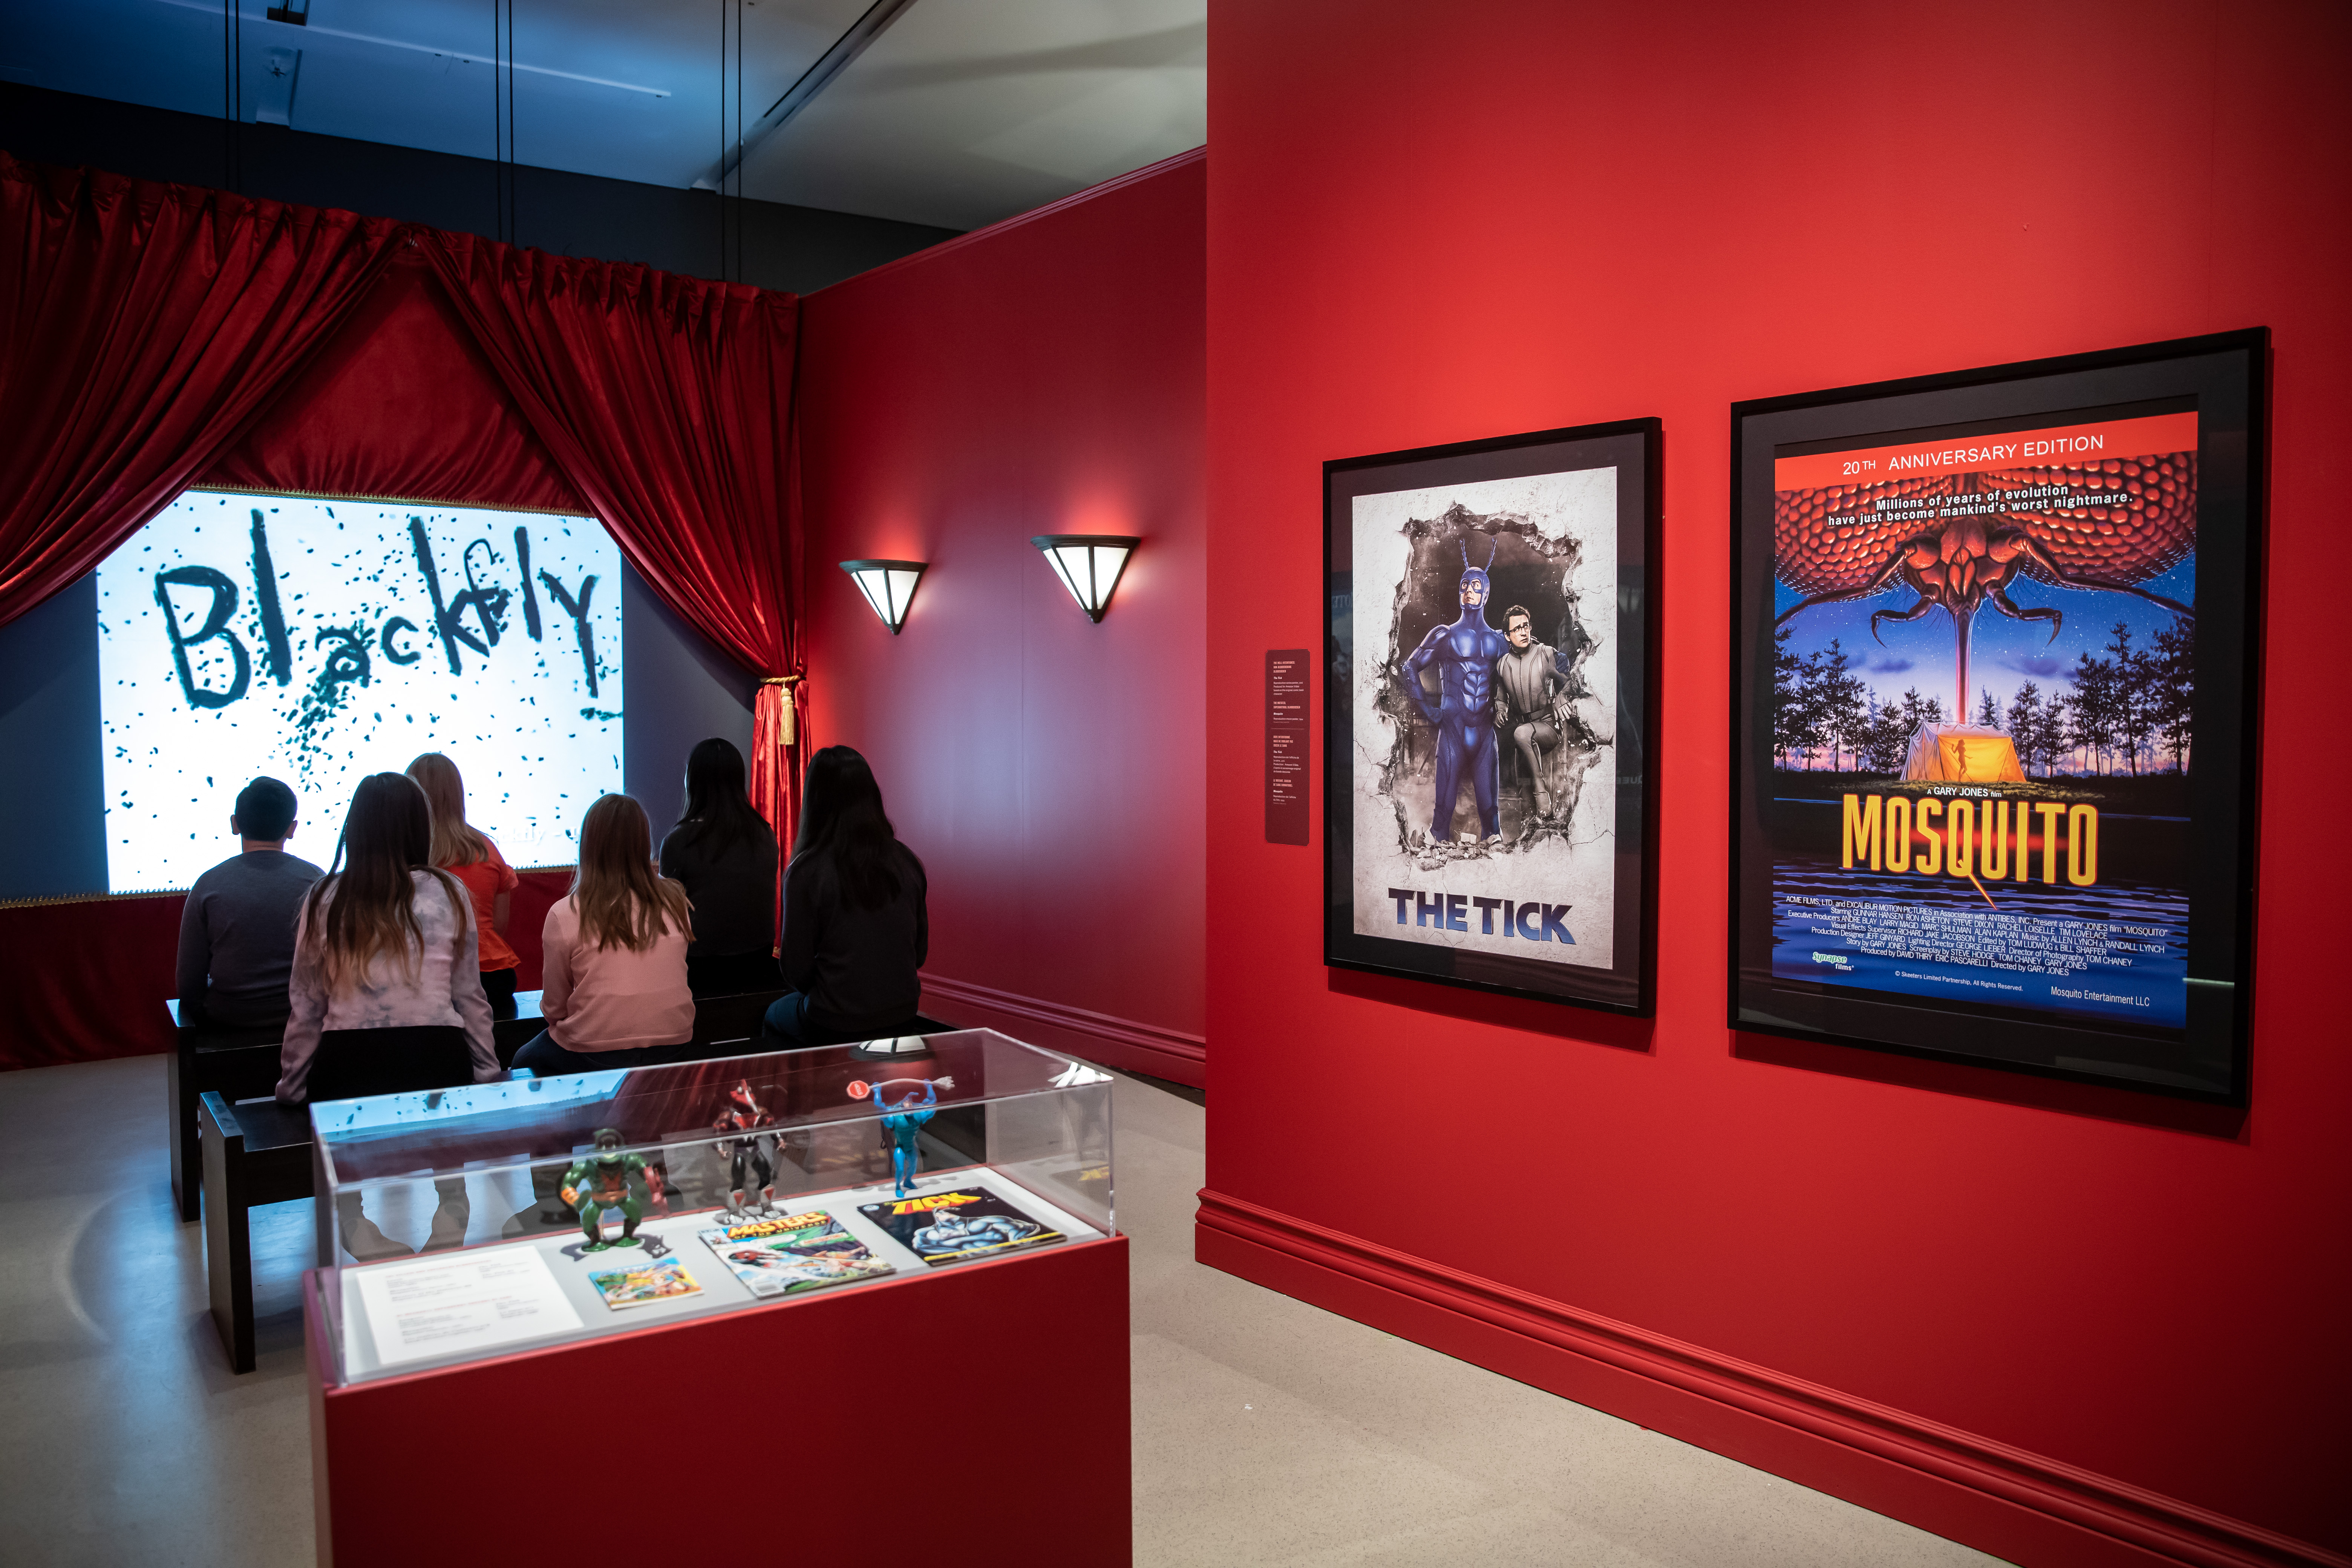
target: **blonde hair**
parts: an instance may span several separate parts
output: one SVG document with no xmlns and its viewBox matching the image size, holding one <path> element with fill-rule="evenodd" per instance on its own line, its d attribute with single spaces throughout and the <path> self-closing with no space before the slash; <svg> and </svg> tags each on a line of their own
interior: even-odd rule
<svg viewBox="0 0 2352 1568">
<path fill-rule="evenodd" d="M 405 773 L 422 788 L 432 812 L 431 864 L 436 867 L 465 866 L 488 859 L 493 852 L 488 838 L 467 824 L 463 779 L 455 763 L 443 753 L 421 753 L 408 766 Z"/>
<path fill-rule="evenodd" d="M 413 870 L 429 870 L 451 900 L 460 946 L 470 920 L 470 900 L 451 877 L 425 863 L 431 838 L 429 805 L 417 784 L 403 774 L 384 773 L 368 776 L 358 785 L 346 817 L 332 868 L 311 886 L 302 909 L 302 939 L 330 993 L 342 993 L 363 982 L 378 957 L 392 959 L 410 981 L 416 978 L 424 931 L 414 909 Z"/>
<path fill-rule="evenodd" d="M 616 945 L 639 952 L 651 947 L 668 928 L 690 936 L 691 905 L 681 885 L 659 876 L 653 858 L 649 821 L 640 803 L 626 795 L 604 795 L 591 805 L 583 823 L 572 901 L 579 915 L 582 935 L 601 951 Z"/>
</svg>

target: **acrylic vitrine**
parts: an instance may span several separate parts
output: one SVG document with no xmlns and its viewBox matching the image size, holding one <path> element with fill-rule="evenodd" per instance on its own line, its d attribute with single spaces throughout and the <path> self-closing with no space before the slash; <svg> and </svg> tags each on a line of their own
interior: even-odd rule
<svg viewBox="0 0 2352 1568">
<path fill-rule="evenodd" d="M 985 1029 L 847 1046 L 499 1083 L 315 1106 L 325 1381 L 339 1386 L 809 1298 L 915 1281 L 1091 1244 L 1115 1236 L 1110 1075 Z"/>
</svg>

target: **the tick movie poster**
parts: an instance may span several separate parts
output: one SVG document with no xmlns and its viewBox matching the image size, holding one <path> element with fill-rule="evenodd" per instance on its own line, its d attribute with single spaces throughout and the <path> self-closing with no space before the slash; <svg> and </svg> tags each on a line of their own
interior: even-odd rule
<svg viewBox="0 0 2352 1568">
<path fill-rule="evenodd" d="M 1352 918 L 1356 933 L 1608 971 L 1614 962 L 1619 631 L 1616 468 L 1597 468 L 1360 495 L 1352 500 Z"/>
</svg>

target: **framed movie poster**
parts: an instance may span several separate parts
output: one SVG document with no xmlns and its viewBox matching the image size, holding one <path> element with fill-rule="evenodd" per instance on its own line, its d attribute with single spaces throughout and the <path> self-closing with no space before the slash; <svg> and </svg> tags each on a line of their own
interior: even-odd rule
<svg viewBox="0 0 2352 1568">
<path fill-rule="evenodd" d="M 2259 506 L 2267 333 L 2258 331 L 1735 405 L 1732 1023 L 1737 1027 L 1922 1054 L 2242 1104 L 2252 959 Z"/>
<path fill-rule="evenodd" d="M 1645 418 L 1334 461 L 1325 464 L 1327 594 L 1329 617 L 1325 784 L 1327 963 L 1646 1016 L 1653 1008 L 1655 646 L 1660 425 Z"/>
</svg>

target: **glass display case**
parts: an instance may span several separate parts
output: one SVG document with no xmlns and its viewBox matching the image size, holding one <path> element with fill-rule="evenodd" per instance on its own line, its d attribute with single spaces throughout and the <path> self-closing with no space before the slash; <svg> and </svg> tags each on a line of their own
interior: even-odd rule
<svg viewBox="0 0 2352 1568">
<path fill-rule="evenodd" d="M 985 1029 L 932 1036 L 339 1101 L 312 1107 L 328 1381 L 340 1385 L 884 1282 L 908 1282 L 972 1263 L 1089 1244 L 1115 1235 L 1110 1075 Z"/>
</svg>

